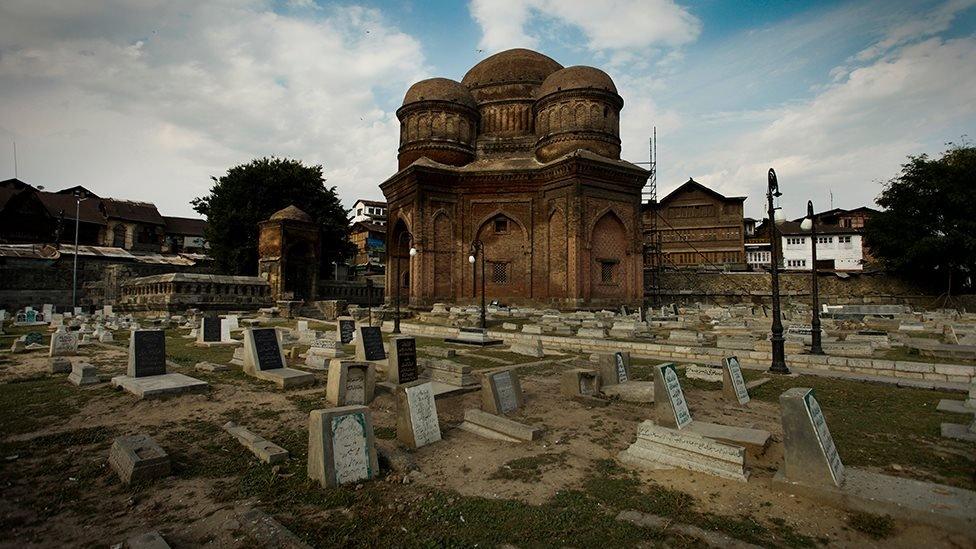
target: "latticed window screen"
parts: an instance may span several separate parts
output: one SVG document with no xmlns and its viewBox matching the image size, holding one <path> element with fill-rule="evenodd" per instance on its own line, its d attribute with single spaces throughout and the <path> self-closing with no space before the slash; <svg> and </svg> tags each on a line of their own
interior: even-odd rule
<svg viewBox="0 0 976 549">
<path fill-rule="evenodd" d="M 490 262 L 490 279 L 493 284 L 509 284 L 509 264 L 504 262 Z"/>
<path fill-rule="evenodd" d="M 601 264 L 601 283 L 606 284 L 612 284 L 616 282 L 615 278 L 616 262 L 607 261 L 603 261 Z"/>
</svg>

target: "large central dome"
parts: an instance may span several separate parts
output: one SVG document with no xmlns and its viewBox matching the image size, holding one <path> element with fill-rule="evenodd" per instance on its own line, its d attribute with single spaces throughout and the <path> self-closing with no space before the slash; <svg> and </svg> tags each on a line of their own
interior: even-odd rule
<svg viewBox="0 0 976 549">
<path fill-rule="evenodd" d="M 493 55 L 483 60 L 470 69 L 462 79 L 462 84 L 472 90 L 486 86 L 515 83 L 540 84 L 552 73 L 563 68 L 558 62 L 543 54 L 527 49 L 510 49 Z"/>
</svg>

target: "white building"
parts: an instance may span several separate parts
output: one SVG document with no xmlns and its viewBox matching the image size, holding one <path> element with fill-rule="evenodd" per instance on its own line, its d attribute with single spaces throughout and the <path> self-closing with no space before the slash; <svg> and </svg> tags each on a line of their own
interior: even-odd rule
<svg viewBox="0 0 976 549">
<path fill-rule="evenodd" d="M 350 224 L 361 222 L 367 222 L 382 225 L 386 225 L 387 207 L 387 202 L 360 199 L 353 205 L 353 216 Z"/>
<path fill-rule="evenodd" d="M 858 228 L 834 226 L 818 226 L 817 245 L 818 269 L 826 271 L 859 271 L 863 270 L 864 250 L 861 232 Z M 781 235 L 782 268 L 786 270 L 807 271 L 812 270 L 812 237 L 810 231 L 805 231 L 800 228 L 800 222 L 790 221 L 777 226 Z M 745 243 L 747 263 L 755 268 L 768 268 L 771 255 L 767 238 L 759 237 Z M 760 227 L 760 233 L 766 234 Z"/>
</svg>

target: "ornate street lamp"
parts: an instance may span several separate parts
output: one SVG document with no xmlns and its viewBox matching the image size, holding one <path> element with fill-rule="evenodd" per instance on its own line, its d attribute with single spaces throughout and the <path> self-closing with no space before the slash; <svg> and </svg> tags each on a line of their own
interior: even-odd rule
<svg viewBox="0 0 976 549">
<path fill-rule="evenodd" d="M 406 237 L 410 246 L 409 255 L 411 258 L 417 256 L 417 251 L 413 245 L 412 234 L 404 232 L 399 236 L 396 248 L 396 277 L 395 284 L 396 288 L 395 297 L 395 313 L 393 334 L 400 334 L 400 304 L 401 272 L 401 263 L 400 245 Z"/>
<path fill-rule="evenodd" d="M 486 308 L 485 285 L 485 262 L 484 245 L 481 240 L 475 240 L 472 244 L 468 260 L 473 268 L 473 283 L 477 278 L 477 271 L 476 260 L 479 253 L 481 258 L 481 300 L 480 323 L 480 327 L 483 331 L 486 330 Z"/>
<path fill-rule="evenodd" d="M 822 334 L 821 329 L 818 281 L 817 258 L 817 225 L 813 207 L 812 201 L 808 201 L 807 210 L 807 217 L 802 221 L 800 226 L 802 230 L 811 232 L 812 248 L 812 266 L 811 270 L 812 274 L 811 283 L 812 302 L 811 343 L 811 354 L 820 355 L 824 354 L 822 347 Z"/>
<path fill-rule="evenodd" d="M 774 198 L 779 198 L 782 194 L 779 190 L 777 176 L 771 167 L 768 172 L 768 187 L 767 191 L 768 213 L 768 218 L 770 222 L 770 239 L 771 257 L 770 266 L 772 293 L 772 312 L 773 316 L 771 334 L 772 362 L 768 372 L 783 374 L 789 374 L 790 370 L 785 363 L 785 355 L 783 329 L 781 320 L 779 286 L 779 263 L 781 254 L 780 250 L 781 240 L 777 226 L 784 219 L 781 210 L 774 205 Z"/>
</svg>

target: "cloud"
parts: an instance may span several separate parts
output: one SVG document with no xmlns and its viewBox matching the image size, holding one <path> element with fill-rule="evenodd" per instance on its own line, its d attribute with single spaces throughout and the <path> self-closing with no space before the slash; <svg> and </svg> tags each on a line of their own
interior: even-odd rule
<svg viewBox="0 0 976 549">
<path fill-rule="evenodd" d="M 101 0 L 94 2 L 5 2 L 0 13 L 0 126 L 18 142 L 22 179 L 58 188 L 85 182 L 101 195 L 154 201 L 165 213 L 190 214 L 188 201 L 209 191 L 209 175 L 219 175 L 232 165 L 271 153 L 323 164 L 330 185 L 336 185 L 347 204 L 359 196 L 378 197 L 377 183 L 395 172 L 398 123 L 387 102 L 427 72 L 419 41 L 395 28 L 378 11 L 354 7 L 330 8 L 300 17 L 275 12 L 270 2 L 182 2 Z"/>
<path fill-rule="evenodd" d="M 674 47 L 690 43 L 696 40 L 701 31 L 701 22 L 691 13 L 671 0 L 613 0 L 606 2 L 596 2 L 584 0 L 471 0 L 470 11 L 482 29 L 481 48 L 494 51 L 515 47 L 537 47 L 539 34 L 545 33 L 544 24 L 568 25 L 579 29 L 587 40 L 586 47 L 592 51 L 639 49 L 654 45 Z M 526 30 L 531 18 L 535 24 L 533 34 Z"/>
<path fill-rule="evenodd" d="M 759 198 L 764 191 L 764 172 L 770 166 L 776 167 L 789 208 L 798 211 L 807 199 L 814 199 L 818 207 L 825 206 L 824 198 L 830 190 L 848 206 L 871 204 L 881 189 L 880 182 L 894 176 L 907 155 L 926 151 L 958 136 L 976 119 L 976 104 L 972 100 L 972 90 L 976 88 L 976 70 L 971 61 L 976 55 L 976 37 L 949 39 L 933 38 L 895 48 L 875 61 L 850 71 L 846 78 L 827 86 L 811 100 L 771 110 L 768 121 L 732 140 L 724 150 L 707 159 L 691 163 L 703 171 L 699 180 L 723 190 Z M 763 206 L 755 199 L 749 209 L 758 211 Z"/>
</svg>

